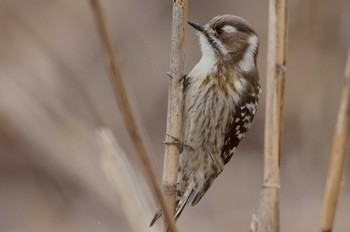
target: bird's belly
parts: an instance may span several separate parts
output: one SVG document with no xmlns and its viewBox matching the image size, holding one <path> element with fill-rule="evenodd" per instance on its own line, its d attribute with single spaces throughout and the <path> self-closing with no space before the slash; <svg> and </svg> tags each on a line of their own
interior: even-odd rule
<svg viewBox="0 0 350 232">
<path fill-rule="evenodd" d="M 207 92 L 199 90 L 200 91 L 188 91 L 186 96 L 185 105 L 184 123 L 183 127 L 184 137 L 183 136 L 184 142 L 188 146 L 180 157 L 180 167 L 185 175 L 187 174 L 196 179 L 197 186 L 195 187 L 201 188 L 204 181 L 210 176 L 215 173 L 219 173 L 223 168 L 224 164 L 221 158 L 221 154 L 224 144 L 226 131 L 229 123 L 233 120 L 234 106 L 234 102 L 232 98 L 226 96 L 220 92 Z"/>
<path fill-rule="evenodd" d="M 204 152 L 215 154 L 220 152 L 223 145 L 226 131 L 228 124 L 233 119 L 234 107 L 234 102 L 232 97 L 223 95 L 225 94 L 218 92 L 214 93 L 202 91 L 198 91 L 187 96 L 186 96 L 183 133 L 184 131 L 184 143 L 195 149 L 200 149 Z"/>
</svg>

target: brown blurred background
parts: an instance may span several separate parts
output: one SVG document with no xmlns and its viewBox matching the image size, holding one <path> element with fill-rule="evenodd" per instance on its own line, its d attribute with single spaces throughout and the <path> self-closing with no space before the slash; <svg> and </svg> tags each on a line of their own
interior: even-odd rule
<svg viewBox="0 0 350 232">
<path fill-rule="evenodd" d="M 124 127 L 110 86 L 100 43 L 88 1 L 50 0 L 0 0 L 0 232 L 93 231 L 130 231 L 118 201 L 100 169 L 95 131 L 100 126 L 110 127 L 129 155 L 138 174 L 140 169 Z M 283 232 L 302 231 L 318 231 L 322 198 L 343 76 L 344 66 L 350 40 L 350 2 L 346 0 L 321 1 L 311 0 L 294 0 L 289 3 L 289 24 L 285 122 L 282 165 L 281 210 L 281 227 Z M 139 1 L 134 0 L 124 1 L 104 0 L 103 3 L 120 57 L 123 72 L 132 98 L 153 149 L 158 175 L 161 180 L 164 147 L 160 144 L 164 138 L 166 117 L 168 80 L 165 74 L 168 70 L 169 62 L 172 1 L 157 0 Z M 248 231 L 252 213 L 257 212 L 263 169 L 264 114 L 265 96 L 264 91 L 257 117 L 251 130 L 243 141 L 235 156 L 200 203 L 194 208 L 188 207 L 179 221 L 180 231 Z M 244 17 L 253 25 L 260 37 L 259 68 L 262 86 L 265 90 L 265 76 L 268 10 L 268 0 L 225 0 L 211 1 L 189 0 L 189 20 L 205 23 L 216 15 L 229 13 Z M 345 175 L 336 217 L 335 231 L 350 231 L 349 161 L 347 162 Z M 201 57 L 195 32 L 189 27 L 186 42 L 186 73 Z"/>
</svg>

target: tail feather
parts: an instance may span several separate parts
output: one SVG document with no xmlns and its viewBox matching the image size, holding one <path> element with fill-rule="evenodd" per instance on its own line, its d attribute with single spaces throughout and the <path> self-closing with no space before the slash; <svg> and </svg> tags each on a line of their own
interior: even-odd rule
<svg viewBox="0 0 350 232">
<path fill-rule="evenodd" d="M 194 193 L 193 188 L 189 188 L 191 189 L 188 189 L 178 203 L 176 209 L 175 208 L 175 213 L 174 220 L 177 221 L 177 220 L 181 214 L 184 208 L 188 201 L 191 197 L 193 194 Z"/>
<path fill-rule="evenodd" d="M 189 199 L 190 199 L 194 192 L 193 185 L 191 184 L 186 190 L 184 194 L 176 201 L 176 205 L 175 212 L 174 221 L 177 221 Z M 162 216 L 162 212 L 161 209 L 158 209 L 155 215 L 150 224 L 150 227 L 154 225 L 157 220 Z"/>
<path fill-rule="evenodd" d="M 214 180 L 217 175 L 214 175 L 210 176 L 210 178 L 208 178 L 202 188 L 198 190 L 191 204 L 191 206 L 195 206 L 202 198 L 207 191 L 211 186 Z"/>
<path fill-rule="evenodd" d="M 157 210 L 155 215 L 150 224 L 149 227 L 152 227 L 155 223 L 161 216 L 162 215 L 162 211 L 160 210 L 161 209 Z"/>
</svg>

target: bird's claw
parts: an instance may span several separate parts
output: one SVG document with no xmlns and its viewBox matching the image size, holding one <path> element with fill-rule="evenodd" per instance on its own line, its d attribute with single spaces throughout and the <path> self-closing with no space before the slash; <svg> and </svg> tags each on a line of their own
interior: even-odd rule
<svg viewBox="0 0 350 232">
<path fill-rule="evenodd" d="M 173 77 L 170 72 L 166 72 L 166 75 L 171 79 L 173 79 Z"/>
<path fill-rule="evenodd" d="M 184 74 L 179 80 L 179 82 L 183 82 L 187 76 L 187 74 Z"/>
<path fill-rule="evenodd" d="M 187 75 L 188 74 L 184 74 L 179 80 L 180 83 L 184 81 Z M 172 81 L 173 77 L 172 74 L 170 72 L 166 72 L 166 74 Z"/>
<path fill-rule="evenodd" d="M 182 141 L 179 139 L 172 136 L 168 134 L 165 134 L 169 137 L 174 141 L 165 141 L 161 144 L 172 145 L 176 145 L 178 148 L 180 154 L 182 153 L 185 147 L 187 148 L 191 148 L 190 146 L 186 144 Z"/>
</svg>

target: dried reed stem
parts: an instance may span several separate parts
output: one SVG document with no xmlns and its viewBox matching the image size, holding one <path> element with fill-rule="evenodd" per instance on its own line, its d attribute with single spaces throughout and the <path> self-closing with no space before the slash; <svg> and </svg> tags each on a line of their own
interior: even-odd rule
<svg viewBox="0 0 350 232">
<path fill-rule="evenodd" d="M 184 74 L 185 44 L 185 27 L 187 19 L 187 0 L 176 0 L 173 4 L 172 35 L 172 42 L 170 68 L 170 75 L 171 77 L 169 85 L 168 108 L 167 125 L 166 134 L 176 138 L 181 138 L 182 113 L 183 103 L 183 85 L 181 80 Z M 168 144 L 165 148 L 165 154 L 163 172 L 163 183 L 167 204 L 172 213 L 174 214 L 176 189 L 179 161 L 179 151 L 176 145 Z M 171 141 L 171 138 L 166 137 L 166 141 Z"/>
<path fill-rule="evenodd" d="M 265 137 L 264 174 L 264 183 L 261 193 L 258 219 L 255 223 L 258 227 L 259 232 L 279 232 L 279 199 L 280 177 L 280 163 L 283 119 L 284 99 L 284 92 L 286 65 L 287 23 L 287 9 L 288 7 L 287 0 L 270 0 L 269 7 L 269 26 L 268 49 L 267 74 L 266 101 Z"/>
<path fill-rule="evenodd" d="M 150 154 L 142 137 L 141 130 L 132 112 L 130 103 L 128 99 L 126 89 L 119 68 L 117 56 L 114 49 L 109 31 L 108 31 L 104 14 L 99 0 L 90 0 L 99 34 L 108 56 L 108 60 L 112 78 L 111 79 L 113 85 L 114 93 L 128 131 L 139 158 L 143 166 L 149 182 L 159 202 L 170 230 L 173 232 L 177 231 L 175 224 L 168 208 L 161 189 L 157 181 L 155 170 L 149 158 Z"/>
<path fill-rule="evenodd" d="M 97 139 L 101 148 L 100 159 L 101 168 L 116 194 L 131 228 L 136 232 L 144 232 L 148 230 L 148 223 L 146 218 L 147 212 L 150 211 L 146 203 L 145 196 L 139 186 L 136 178 L 125 154 L 121 147 L 117 142 L 111 131 L 107 128 L 102 128 L 97 131 Z"/>
<path fill-rule="evenodd" d="M 345 82 L 343 87 L 341 96 L 340 101 L 340 105 L 336 124 L 336 128 L 333 140 L 333 145 L 330 160 L 328 173 L 325 190 L 321 215 L 321 232 L 331 232 L 333 226 L 335 213 L 338 199 L 344 164 L 347 145 L 349 139 L 350 125 L 350 48 L 349 51 L 345 74 Z"/>
</svg>

